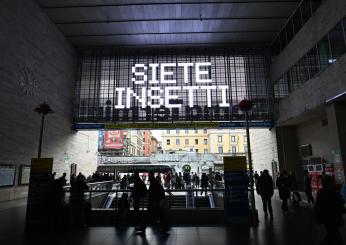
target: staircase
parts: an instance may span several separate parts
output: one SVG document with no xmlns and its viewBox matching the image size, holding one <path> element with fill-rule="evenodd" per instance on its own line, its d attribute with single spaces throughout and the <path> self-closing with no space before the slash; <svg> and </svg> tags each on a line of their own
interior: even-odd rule
<svg viewBox="0 0 346 245">
<path fill-rule="evenodd" d="M 196 197 L 195 200 L 195 204 L 196 208 L 210 208 L 210 206 L 209 197 L 201 196 L 203 197 Z"/>
<path fill-rule="evenodd" d="M 169 200 L 170 204 L 170 208 L 173 209 L 182 209 L 186 208 L 186 197 L 183 195 L 179 195 L 175 196 L 171 196 Z"/>
</svg>

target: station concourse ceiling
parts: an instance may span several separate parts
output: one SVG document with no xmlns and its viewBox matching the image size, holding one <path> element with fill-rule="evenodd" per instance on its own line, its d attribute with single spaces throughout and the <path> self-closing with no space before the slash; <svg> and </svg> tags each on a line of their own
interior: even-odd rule
<svg viewBox="0 0 346 245">
<path fill-rule="evenodd" d="M 204 46 L 211 47 L 231 44 L 250 45 L 268 45 L 278 33 L 287 19 L 298 5 L 300 1 L 296 0 L 234 0 L 230 1 L 222 0 L 37 0 L 42 9 L 57 26 L 69 41 L 76 47 L 101 46 L 136 47 L 175 47 Z"/>
</svg>

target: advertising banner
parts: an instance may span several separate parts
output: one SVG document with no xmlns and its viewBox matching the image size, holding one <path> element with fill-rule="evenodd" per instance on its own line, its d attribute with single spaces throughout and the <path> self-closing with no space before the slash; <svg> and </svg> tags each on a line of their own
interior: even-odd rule
<svg viewBox="0 0 346 245">
<path fill-rule="evenodd" d="M 248 192 L 249 180 L 247 172 L 247 165 L 245 156 L 228 156 L 224 158 L 224 176 L 225 184 L 224 207 L 226 216 L 230 219 L 237 217 L 238 218 L 247 218 L 249 214 L 249 207 Z"/>
<path fill-rule="evenodd" d="M 110 130 L 104 132 L 104 149 L 123 149 L 124 147 L 124 130 Z"/>
<path fill-rule="evenodd" d="M 49 214 L 51 187 L 52 180 L 51 176 L 53 165 L 53 158 L 42 158 L 38 159 L 34 157 L 31 162 L 31 166 L 29 186 L 27 206 L 26 221 L 27 228 L 43 227 L 49 224 Z"/>
</svg>

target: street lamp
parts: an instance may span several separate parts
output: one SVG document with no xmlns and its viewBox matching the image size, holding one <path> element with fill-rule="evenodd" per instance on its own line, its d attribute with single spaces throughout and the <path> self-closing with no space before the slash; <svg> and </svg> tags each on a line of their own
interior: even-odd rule
<svg viewBox="0 0 346 245">
<path fill-rule="evenodd" d="M 41 124 L 40 133 L 39 143 L 38 154 L 38 158 L 41 158 L 42 141 L 43 135 L 44 123 L 45 119 L 45 115 L 49 114 L 50 113 L 54 113 L 54 112 L 50 107 L 49 105 L 44 102 L 43 103 L 39 105 L 40 106 L 36 108 L 33 110 L 39 114 L 42 114 Z"/>
<path fill-rule="evenodd" d="M 246 135 L 247 137 L 248 158 L 249 165 L 250 181 L 250 187 L 251 215 L 251 219 L 252 225 L 258 225 L 258 215 L 255 204 L 254 187 L 253 169 L 251 151 L 250 144 L 249 123 L 248 111 L 252 109 L 253 105 L 254 104 L 250 101 L 245 99 L 241 101 L 240 100 L 239 106 L 240 110 L 242 110 L 245 114 Z"/>
</svg>

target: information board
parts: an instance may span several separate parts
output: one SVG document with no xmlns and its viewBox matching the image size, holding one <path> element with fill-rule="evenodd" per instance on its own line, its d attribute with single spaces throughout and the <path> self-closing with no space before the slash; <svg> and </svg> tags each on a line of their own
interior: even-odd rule
<svg viewBox="0 0 346 245">
<path fill-rule="evenodd" d="M 31 162 L 31 166 L 29 188 L 28 197 L 26 218 L 26 222 L 27 228 L 43 227 L 49 224 L 49 202 L 50 190 L 52 182 L 52 178 L 51 176 L 53 164 L 53 158 L 41 158 L 39 159 L 33 158 Z"/>
<path fill-rule="evenodd" d="M 248 192 L 249 180 L 247 172 L 246 156 L 228 156 L 223 158 L 224 164 L 225 195 L 224 196 L 224 205 L 226 216 L 231 219 L 235 217 L 242 218 L 247 218 L 249 214 L 249 207 Z"/>
<path fill-rule="evenodd" d="M 16 171 L 16 166 L 14 165 L 0 165 L 0 187 L 13 186 L 14 184 L 15 177 Z"/>
</svg>

